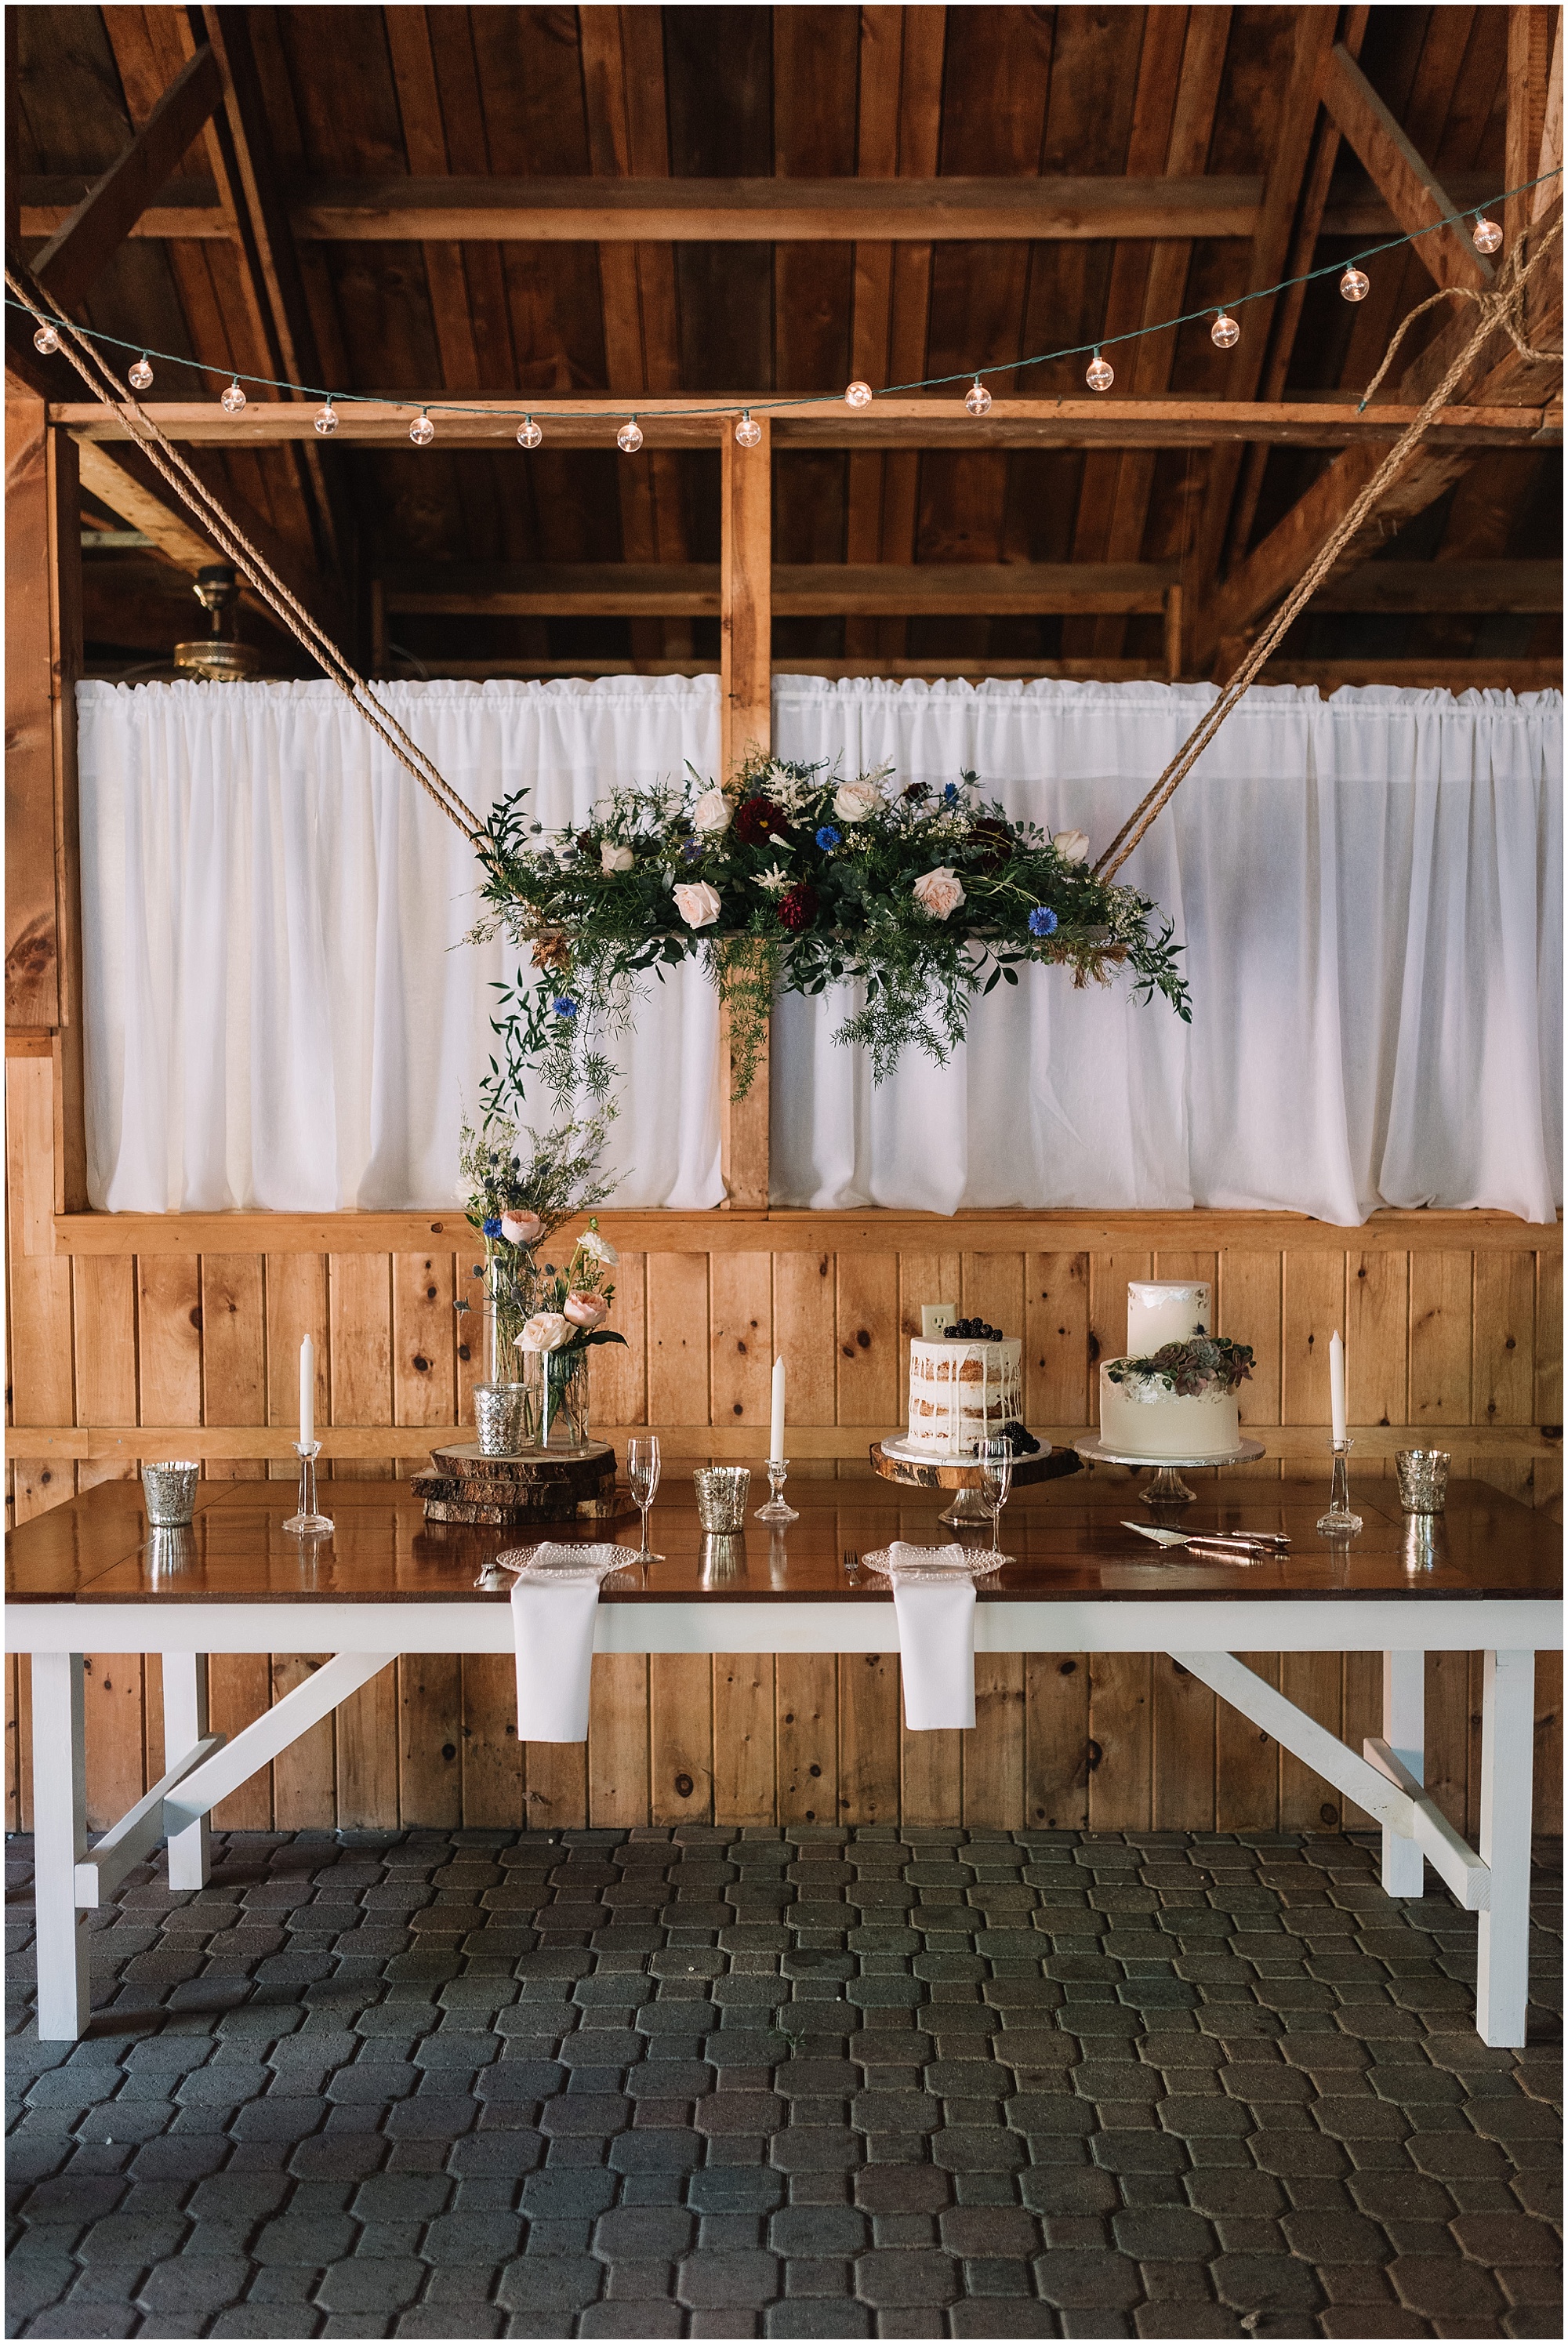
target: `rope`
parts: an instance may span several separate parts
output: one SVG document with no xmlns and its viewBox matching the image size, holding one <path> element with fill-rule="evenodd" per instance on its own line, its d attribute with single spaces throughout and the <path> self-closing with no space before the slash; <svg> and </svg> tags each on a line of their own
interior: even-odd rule
<svg viewBox="0 0 1568 2344">
<path fill-rule="evenodd" d="M 1514 323 L 1527 284 L 1563 234 L 1561 215 L 1525 262 L 1522 241 L 1512 248 L 1495 291 L 1473 295 L 1483 313 L 1476 329 L 1416 416 L 1391 450 L 1230 679 L 1220 697 L 1206 712 L 1158 780 L 1134 810 L 1096 864 L 1094 876 L 1108 881 L 1123 864 L 1237 705 L 1341 553 L 1402 470 L 1493 331 L 1501 326 L 1527 358 L 1547 355 L 1530 350 Z M 1365 397 L 1370 399 L 1411 318 L 1405 319 Z"/>
<path fill-rule="evenodd" d="M 283 625 L 291 632 L 395 757 L 477 849 L 483 837 L 477 818 L 425 753 L 372 692 L 369 685 L 219 503 L 182 453 L 120 382 L 95 346 L 43 288 L 24 286 L 7 264 L 5 282 L 39 324 L 48 323 L 64 331 L 62 351 L 94 394 L 120 415 L 133 440 Z M 48 317 L 37 304 L 47 303 Z"/>
</svg>

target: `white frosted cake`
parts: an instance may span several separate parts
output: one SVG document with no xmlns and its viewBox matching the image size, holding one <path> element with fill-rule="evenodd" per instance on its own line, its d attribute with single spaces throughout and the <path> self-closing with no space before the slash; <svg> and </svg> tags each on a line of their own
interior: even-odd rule
<svg viewBox="0 0 1568 2344">
<path fill-rule="evenodd" d="M 1251 1368 L 1251 1350 L 1210 1335 L 1211 1295 L 1207 1282 L 1129 1283 L 1127 1356 L 1102 1363 L 1099 1370 L 1100 1441 L 1106 1450 L 1132 1458 L 1197 1460 L 1234 1455 L 1240 1447 L 1238 1388 Z"/>
<path fill-rule="evenodd" d="M 928 1328 L 927 1339 L 911 1340 L 907 1447 L 939 1459 L 973 1459 L 982 1440 L 1022 1420 L 1021 1342 L 988 1329 L 986 1340 L 955 1333 L 933 1334 Z"/>
</svg>

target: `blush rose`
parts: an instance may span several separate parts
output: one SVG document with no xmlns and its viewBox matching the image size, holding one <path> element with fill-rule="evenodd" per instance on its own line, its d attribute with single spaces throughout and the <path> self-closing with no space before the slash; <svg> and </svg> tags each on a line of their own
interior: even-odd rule
<svg viewBox="0 0 1568 2344">
<path fill-rule="evenodd" d="M 945 920 L 966 901 L 965 890 L 955 872 L 949 866 L 938 866 L 916 878 L 913 884 L 913 892 L 916 899 L 931 917 Z"/>
<path fill-rule="evenodd" d="M 694 929 L 711 924 L 717 920 L 722 906 L 718 892 L 708 883 L 699 882 L 677 885 L 673 891 L 674 901 L 683 919 Z"/>
</svg>

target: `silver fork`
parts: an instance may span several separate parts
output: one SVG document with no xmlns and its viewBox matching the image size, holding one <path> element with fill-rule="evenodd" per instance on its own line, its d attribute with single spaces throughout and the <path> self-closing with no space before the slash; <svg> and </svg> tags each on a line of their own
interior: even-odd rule
<svg viewBox="0 0 1568 2344">
<path fill-rule="evenodd" d="M 859 1570 L 859 1555 L 855 1550 L 845 1550 L 843 1555 L 843 1565 L 845 1575 L 853 1581 L 858 1581 Z"/>
</svg>

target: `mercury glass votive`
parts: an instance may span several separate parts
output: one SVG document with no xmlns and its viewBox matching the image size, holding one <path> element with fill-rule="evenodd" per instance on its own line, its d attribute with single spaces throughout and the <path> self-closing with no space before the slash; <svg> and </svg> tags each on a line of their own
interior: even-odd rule
<svg viewBox="0 0 1568 2344">
<path fill-rule="evenodd" d="M 1414 1450 L 1396 1452 L 1396 1476 L 1401 1509 L 1409 1515 L 1432 1515 L 1444 1511 L 1451 1452 Z"/>
<path fill-rule="evenodd" d="M 193 1521 L 195 1493 L 200 1468 L 195 1460 L 174 1460 L 166 1462 L 144 1464 L 141 1471 L 148 1525 L 153 1530 L 187 1527 Z"/>
<path fill-rule="evenodd" d="M 530 1394 L 526 1383 L 478 1384 L 472 1390 L 479 1451 L 486 1457 L 513 1456 L 525 1447 L 525 1420 Z"/>
<path fill-rule="evenodd" d="M 708 1587 L 732 1581 L 737 1577 L 745 1561 L 745 1541 L 743 1536 L 736 1534 L 704 1533 L 702 1541 L 700 1557 L 700 1584 Z"/>
<path fill-rule="evenodd" d="M 749 1467 L 708 1466 L 696 1469 L 693 1478 L 699 1522 L 703 1532 L 732 1536 L 743 1532 L 752 1476 Z"/>
</svg>

